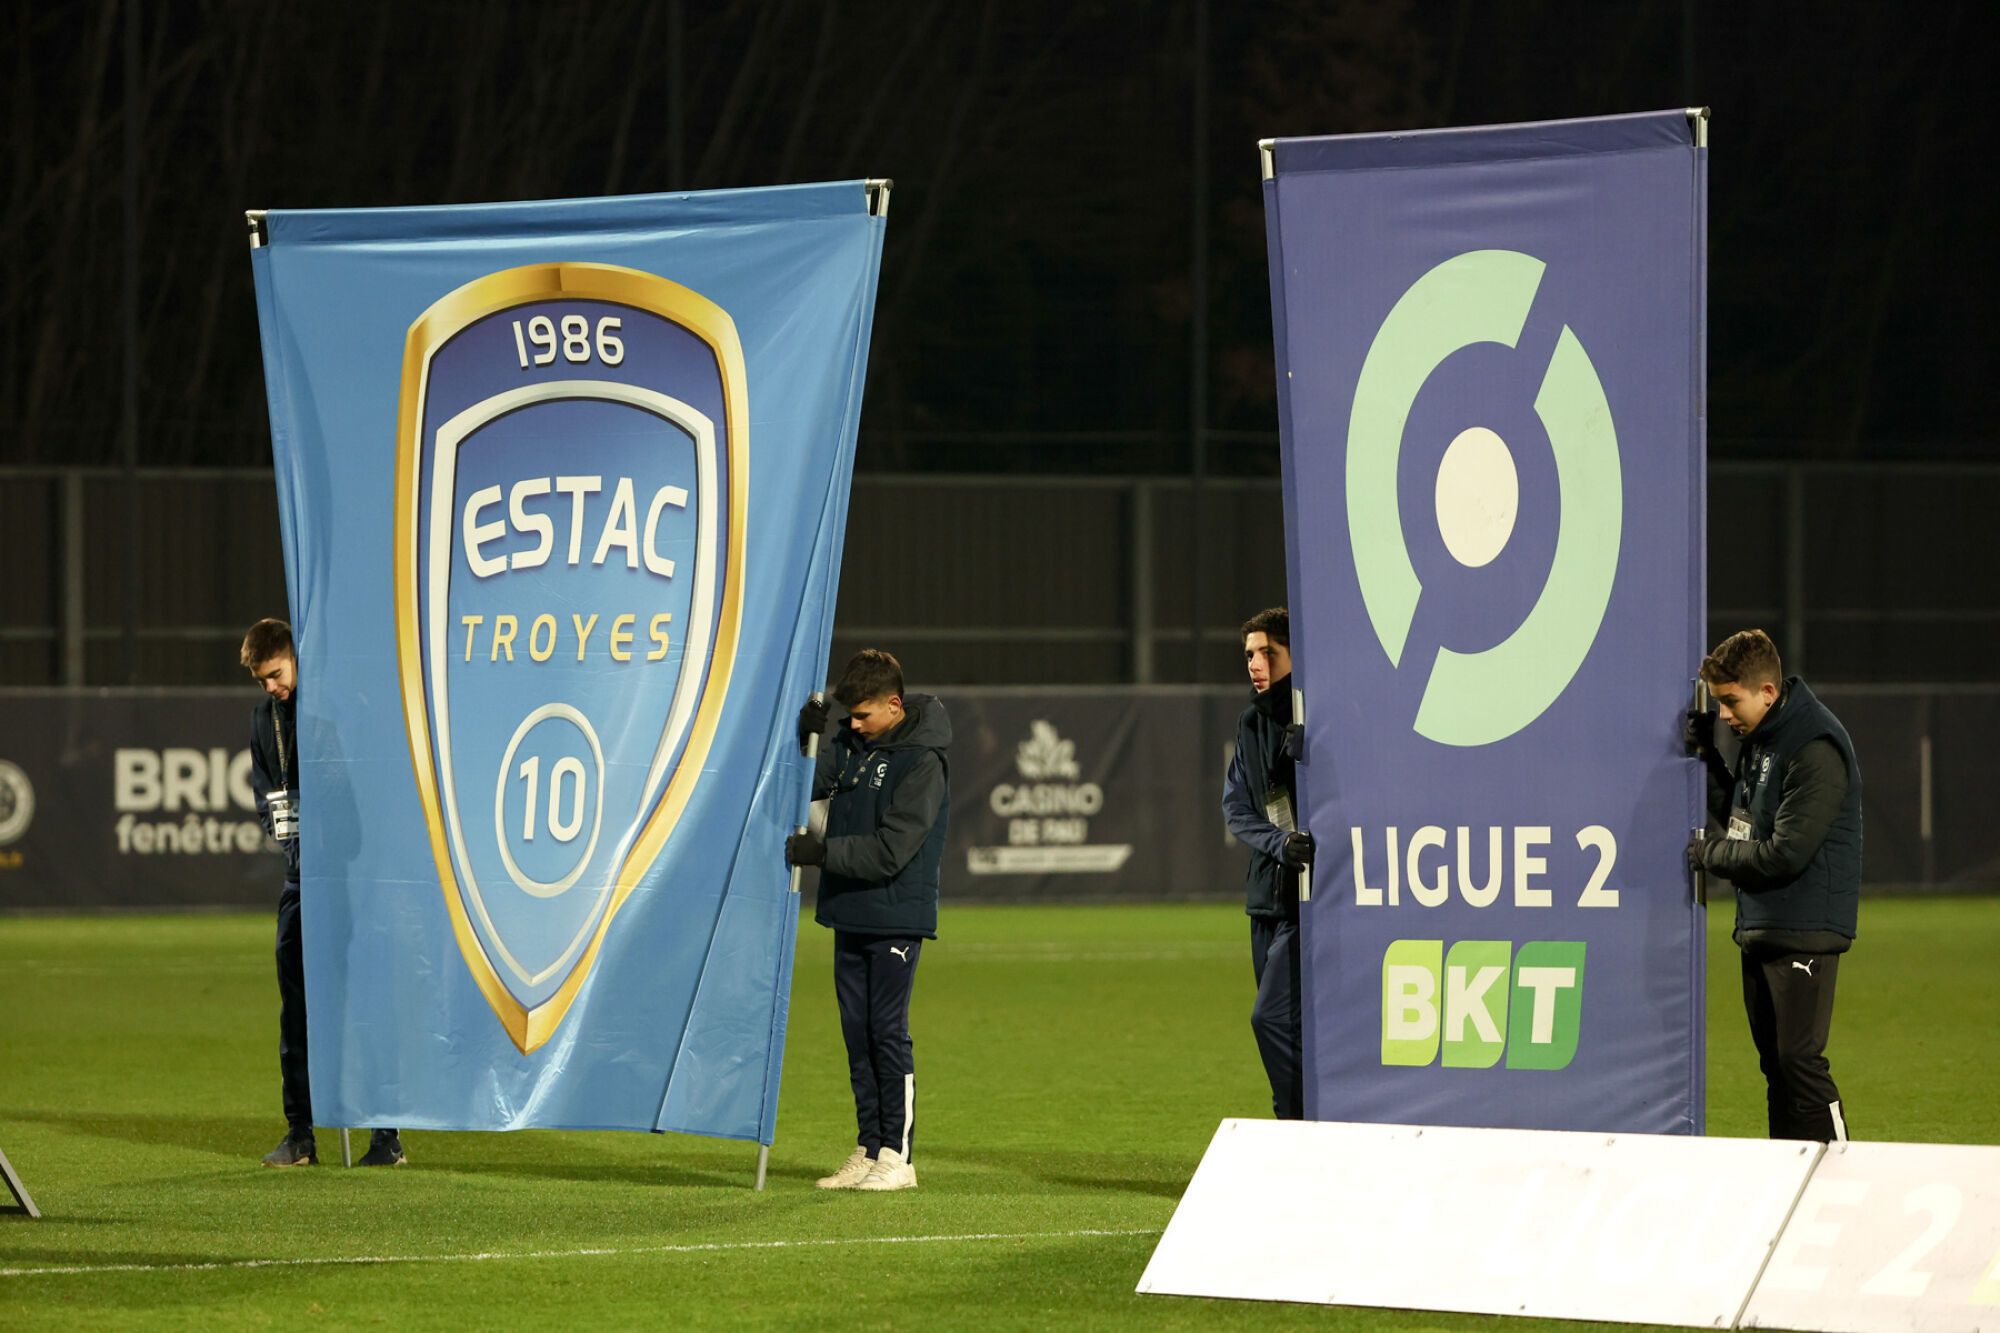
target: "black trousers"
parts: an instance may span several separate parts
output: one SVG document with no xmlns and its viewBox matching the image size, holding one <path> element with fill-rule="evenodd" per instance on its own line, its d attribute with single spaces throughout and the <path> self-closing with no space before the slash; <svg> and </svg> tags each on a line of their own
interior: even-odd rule
<svg viewBox="0 0 2000 1333">
<path fill-rule="evenodd" d="M 297 882 L 286 881 L 281 892 L 277 918 L 276 947 L 277 971 L 281 1006 L 279 1049 L 283 1107 L 289 1127 L 309 1132 L 314 1125 L 308 1073 L 306 998 L 303 971 L 300 918 L 300 890 Z"/>
<path fill-rule="evenodd" d="M 1279 1119 L 1303 1119 L 1302 1021 L 1298 921 L 1290 916 L 1252 917 L 1251 922 L 1252 958 L 1257 990 L 1250 1021 L 1272 1090 L 1274 1116 Z"/>
<path fill-rule="evenodd" d="M 1840 954 L 1791 952 L 1751 945 L 1742 951 L 1742 973 L 1747 1016 L 1767 1086 L 1767 1109 L 1770 1138 L 1844 1142 L 1848 1135 L 1839 1095 L 1824 1054 L 1830 1031 Z"/>
<path fill-rule="evenodd" d="M 884 1147 L 895 1149 L 907 1162 L 913 1155 L 915 1093 L 913 1047 L 908 1025 L 909 1007 L 923 940 L 836 931 L 834 941 L 834 980 L 857 1114 L 857 1143 L 874 1159 Z"/>
</svg>

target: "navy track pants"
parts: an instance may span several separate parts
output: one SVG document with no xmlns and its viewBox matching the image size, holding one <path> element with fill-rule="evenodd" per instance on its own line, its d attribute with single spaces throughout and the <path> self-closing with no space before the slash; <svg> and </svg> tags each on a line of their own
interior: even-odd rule
<svg viewBox="0 0 2000 1333">
<path fill-rule="evenodd" d="M 834 943 L 834 979 L 857 1114 L 857 1143 L 874 1159 L 884 1147 L 895 1149 L 907 1162 L 913 1155 L 915 1136 L 915 1089 L 913 1047 L 907 1018 L 923 940 L 836 931 Z"/>
</svg>

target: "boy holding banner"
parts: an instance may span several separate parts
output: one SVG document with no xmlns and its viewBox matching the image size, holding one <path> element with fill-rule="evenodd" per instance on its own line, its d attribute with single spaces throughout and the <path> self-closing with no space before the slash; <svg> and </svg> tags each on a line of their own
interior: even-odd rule
<svg viewBox="0 0 2000 1333">
<path fill-rule="evenodd" d="M 922 942 L 936 937 L 938 893 L 949 806 L 948 749 L 953 735 L 943 704 L 931 695 L 905 694 L 901 663 L 887 652 L 868 648 L 850 660 L 832 694 L 850 715 L 817 760 L 812 798 L 830 800 L 824 836 L 810 832 L 790 835 L 785 848 L 789 864 L 821 866 L 815 920 L 834 930 L 834 978 L 857 1113 L 857 1147 L 834 1173 L 817 1181 L 819 1188 L 894 1191 L 916 1186 L 913 1158 L 915 1081 L 908 1012 Z M 801 709 L 800 740 L 823 731 L 828 717 L 823 699 Z"/>
<path fill-rule="evenodd" d="M 240 661 L 266 695 L 253 711 L 252 776 L 258 811 L 267 833 L 279 844 L 287 865 L 278 907 L 276 953 L 280 998 L 280 1057 L 282 1097 L 288 1128 L 282 1142 L 262 1159 L 264 1166 L 278 1168 L 315 1164 L 317 1159 L 307 1057 L 307 1026 L 301 928 L 297 716 L 298 666 L 289 624 L 266 617 L 250 627 L 241 646 Z M 373 1131 L 370 1148 L 358 1163 L 365 1166 L 401 1166 L 406 1160 L 396 1128 Z"/>
<path fill-rule="evenodd" d="M 1251 919 L 1252 959 L 1257 991 L 1250 1021 L 1272 1089 L 1274 1114 L 1279 1119 L 1303 1119 L 1302 1029 L 1297 872 L 1313 862 L 1312 836 L 1297 829 L 1288 610 L 1279 606 L 1258 613 L 1242 624 L 1244 658 L 1256 698 L 1240 715 L 1234 752 L 1227 770 L 1222 805 L 1229 831 L 1251 851 L 1246 878 L 1246 912 Z"/>
<path fill-rule="evenodd" d="M 1688 738 L 1710 772 L 1710 815 L 1727 830 L 1720 839 L 1695 836 L 1686 849 L 1691 864 L 1730 881 L 1737 890 L 1735 940 L 1741 951 L 1745 1005 L 1766 1085 L 1770 1137 L 1844 1142 L 1848 1137 L 1840 1096 L 1824 1055 L 1830 1029 L 1838 965 L 1856 935 L 1862 856 L 1861 780 L 1852 742 L 1841 723 L 1797 676 L 1785 678 L 1777 649 L 1765 632 L 1753 628 L 1728 637 L 1701 662 L 1700 674 L 1717 700 L 1721 718 L 1744 742 L 1732 775 L 1711 746 L 1706 713 L 1691 714 Z"/>
</svg>

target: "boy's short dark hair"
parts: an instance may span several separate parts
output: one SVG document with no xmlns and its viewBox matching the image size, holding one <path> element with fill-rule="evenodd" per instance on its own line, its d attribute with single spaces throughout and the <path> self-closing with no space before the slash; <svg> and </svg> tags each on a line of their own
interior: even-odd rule
<svg viewBox="0 0 2000 1333">
<path fill-rule="evenodd" d="M 1700 677 L 1712 686 L 1736 683 L 1751 685 L 1783 682 L 1783 671 L 1781 659 L 1773 641 L 1765 631 L 1753 628 L 1729 636 L 1702 660 L 1699 671 Z"/>
<path fill-rule="evenodd" d="M 1270 641 L 1289 649 L 1289 616 L 1286 608 L 1281 606 L 1266 609 L 1255 614 L 1242 624 L 1239 638 L 1246 639 L 1252 633 L 1264 633 Z"/>
<path fill-rule="evenodd" d="M 901 664 L 893 654 L 880 649 L 863 649 L 850 659 L 833 691 L 833 697 L 841 706 L 851 709 L 865 701 L 904 694 L 904 679 Z"/>
<path fill-rule="evenodd" d="M 289 623 L 273 618 L 264 618 L 252 625 L 244 637 L 240 652 L 240 664 L 251 669 L 280 656 L 294 654 L 293 637 Z"/>
</svg>

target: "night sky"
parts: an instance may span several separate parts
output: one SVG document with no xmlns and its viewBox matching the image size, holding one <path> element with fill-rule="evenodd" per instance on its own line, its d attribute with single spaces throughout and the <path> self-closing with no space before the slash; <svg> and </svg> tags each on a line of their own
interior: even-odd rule
<svg viewBox="0 0 2000 1333">
<path fill-rule="evenodd" d="M 1626 112 L 1711 104 L 1711 441 L 1715 458 L 1992 459 L 1995 379 L 1984 364 L 1996 275 L 1991 6 L 1770 5 L 1212 1 L 1175 3 L 359 4 L 142 3 L 134 31 L 120 3 L 10 6 L 0 463 L 117 462 L 124 457 L 126 218 L 137 216 L 138 461 L 151 464 L 263 464 L 269 452 L 242 208 L 437 203 L 889 176 L 896 178 L 859 463 L 863 469 L 1187 471 L 1198 305 L 1205 305 L 1209 468 L 1219 472 L 1275 472 L 1275 414 L 1256 138 Z M 1193 262 L 1204 154 L 1206 265 Z"/>
</svg>

